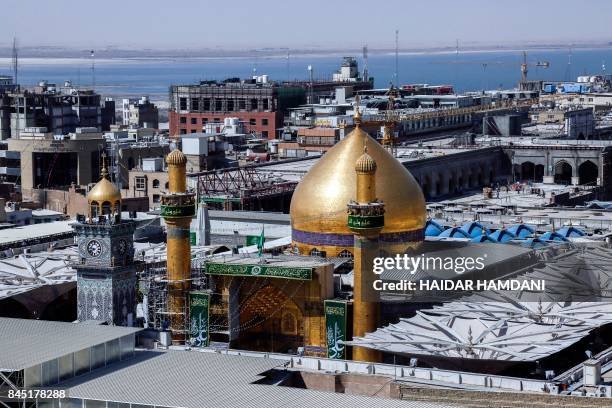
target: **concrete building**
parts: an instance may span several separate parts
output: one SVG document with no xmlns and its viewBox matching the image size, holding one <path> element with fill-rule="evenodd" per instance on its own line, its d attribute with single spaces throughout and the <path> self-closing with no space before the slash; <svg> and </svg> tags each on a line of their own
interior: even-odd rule
<svg viewBox="0 0 612 408">
<path fill-rule="evenodd" d="M 139 99 L 122 99 L 122 124 L 126 126 L 130 126 L 144 128 L 150 128 L 157 129 L 159 126 L 159 114 L 158 109 L 145 95 Z"/>
<path fill-rule="evenodd" d="M 123 198 L 137 198 L 135 197 L 147 198 L 149 209 L 159 209 L 161 204 L 161 198 L 164 193 L 168 191 L 168 175 L 167 170 L 164 165 L 164 160 L 162 156 L 157 158 L 146 158 L 142 160 L 142 164 L 130 170 L 128 175 L 129 179 L 129 188 L 121 190 Z"/>
<path fill-rule="evenodd" d="M 93 127 L 99 131 L 108 130 L 108 126 L 114 123 L 114 101 L 107 99 L 102 105 L 100 95 L 91 90 L 75 89 L 68 81 L 63 88 L 42 80 L 34 90 L 8 94 L 10 107 L 11 137 L 15 138 L 26 129 L 35 127 L 44 128 L 49 132 L 55 135 L 64 135 L 74 131 L 80 127 Z"/>
<path fill-rule="evenodd" d="M 248 132 L 254 132 L 259 134 L 264 138 L 275 138 L 276 129 L 282 126 L 284 114 L 288 109 L 299 105 L 305 102 L 305 89 L 295 86 L 283 86 L 265 81 L 258 83 L 253 80 L 247 80 L 232 82 L 203 81 L 197 85 L 173 85 L 170 89 L 170 101 L 171 105 L 169 114 L 170 128 L 170 135 L 175 136 L 201 132 L 208 122 L 222 123 L 225 118 L 239 118 L 244 124 Z"/>
<path fill-rule="evenodd" d="M 595 122 L 592 108 L 581 108 L 541 109 L 530 112 L 532 122 L 539 124 L 547 124 L 556 123 L 563 124 L 563 133 L 570 139 L 586 140 L 593 139 L 595 135 Z"/>
<path fill-rule="evenodd" d="M 226 143 L 219 137 L 203 133 L 195 133 L 193 134 L 181 136 L 182 150 L 187 158 L 187 171 L 190 173 L 210 170 L 221 167 L 224 165 Z"/>
<path fill-rule="evenodd" d="M 100 153 L 104 150 L 106 143 L 101 133 L 95 129 L 76 129 L 76 132 L 65 136 L 55 136 L 45 128 L 27 128 L 20 135 L 19 139 L 10 138 L 8 142 L 8 151 L 20 152 L 20 166 L 22 191 L 30 190 L 36 187 L 66 187 L 74 183 L 78 185 L 86 185 L 98 179 L 99 175 L 99 162 Z"/>
</svg>

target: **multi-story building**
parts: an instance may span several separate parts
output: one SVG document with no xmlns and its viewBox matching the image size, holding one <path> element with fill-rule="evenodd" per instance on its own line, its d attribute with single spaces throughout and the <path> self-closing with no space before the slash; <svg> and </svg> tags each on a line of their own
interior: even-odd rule
<svg viewBox="0 0 612 408">
<path fill-rule="evenodd" d="M 20 182 L 24 193 L 34 188 L 66 187 L 74 183 L 78 185 L 86 185 L 99 179 L 99 173 L 100 153 L 105 150 L 106 143 L 100 132 L 95 128 L 80 128 L 68 135 L 55 135 L 44 128 L 26 128 L 20 135 L 19 139 L 13 138 L 8 140 L 8 151 L 20 152 Z"/>
<path fill-rule="evenodd" d="M 164 165 L 164 161 L 163 157 L 143 159 L 141 164 L 129 171 L 128 175 L 129 179 L 129 187 L 122 190 L 122 196 L 128 198 L 149 198 L 149 209 L 156 209 L 160 208 L 161 202 L 161 196 L 168 191 L 168 173 Z"/>
<path fill-rule="evenodd" d="M 207 123 L 212 122 L 221 123 L 226 118 L 234 117 L 243 122 L 248 132 L 260 134 L 264 138 L 275 138 L 276 129 L 282 127 L 284 114 L 290 108 L 295 107 L 305 102 L 305 89 L 299 86 L 281 85 L 268 81 L 266 77 L 259 79 L 238 81 L 203 81 L 195 85 L 174 85 L 170 87 L 170 106 L 169 119 L 171 136 L 202 132 Z"/>
<path fill-rule="evenodd" d="M 115 110 L 114 101 L 107 99 L 102 105 L 100 95 L 91 90 L 82 90 L 74 88 L 68 81 L 63 88 L 58 86 L 42 81 L 31 91 L 26 90 L 21 92 L 9 93 L 7 103 L 10 107 L 10 136 L 16 139 L 21 132 L 28 128 L 45 128 L 54 135 L 65 135 L 75 131 L 80 127 L 92 127 L 101 131 L 108 130 L 110 125 L 114 123 Z"/>
<path fill-rule="evenodd" d="M 345 57 L 339 71 L 333 74 L 331 80 L 315 79 L 312 67 L 310 67 L 310 79 L 281 82 L 270 82 L 267 75 L 255 76 L 251 79 L 243 80 L 232 78 L 221 82 L 215 81 L 203 81 L 194 85 L 174 85 L 170 87 L 170 110 L 169 115 L 170 135 L 175 137 L 181 135 L 202 132 L 208 122 L 222 123 L 225 118 L 235 117 L 239 119 L 250 133 L 256 133 L 264 138 L 272 139 L 277 136 L 276 131 L 283 126 L 284 117 L 290 109 L 306 103 L 325 102 L 330 101 L 335 97 L 336 88 L 350 86 L 350 93 L 373 89 L 373 78 L 364 78 L 360 77 L 356 60 L 351 57 Z"/>
<path fill-rule="evenodd" d="M 122 124 L 128 126 L 158 129 L 159 127 L 159 114 L 158 109 L 154 104 L 149 101 L 148 97 L 144 96 L 139 99 L 122 99 Z"/>
</svg>

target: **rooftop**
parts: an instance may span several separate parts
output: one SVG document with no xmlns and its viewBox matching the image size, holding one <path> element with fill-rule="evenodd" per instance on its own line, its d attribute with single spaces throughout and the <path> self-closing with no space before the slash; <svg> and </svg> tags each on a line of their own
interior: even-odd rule
<svg viewBox="0 0 612 408">
<path fill-rule="evenodd" d="M 6 318 L 0 318 L 0 351 L 0 371 L 17 371 L 43 363 L 105 342 L 136 333 L 142 329 L 111 326 L 90 325 L 49 321 Z"/>
<path fill-rule="evenodd" d="M 276 407 L 294 408 L 301 407 L 327 407 L 348 408 L 374 406 L 382 408 L 441 407 L 441 405 L 418 402 L 394 400 L 324 392 L 280 386 L 257 384 L 253 383 L 263 378 L 262 374 L 276 368 L 282 369 L 287 361 L 273 359 L 199 352 L 175 351 L 161 352 L 139 351 L 135 358 L 73 379 L 60 385 L 73 398 L 173 407 L 249 407 L 253 408 Z"/>
</svg>

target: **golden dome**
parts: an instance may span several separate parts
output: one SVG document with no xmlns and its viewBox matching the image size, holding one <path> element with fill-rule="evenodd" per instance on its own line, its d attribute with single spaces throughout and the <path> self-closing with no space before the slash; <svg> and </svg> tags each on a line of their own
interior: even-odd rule
<svg viewBox="0 0 612 408">
<path fill-rule="evenodd" d="M 426 221 L 425 199 L 419 185 L 407 169 L 382 146 L 358 126 L 351 133 L 327 152 L 310 170 L 296 188 L 292 198 L 290 211 L 294 242 L 303 254 L 299 244 L 303 242 L 305 247 L 317 247 L 316 240 L 327 241 L 320 246 L 334 247 L 347 246 L 343 243 L 352 242 L 352 234 L 347 225 L 347 203 L 356 198 L 356 180 L 355 163 L 363 154 L 363 147 L 366 142 L 370 147 L 367 155 L 377 164 L 376 179 L 376 196 L 385 203 L 385 225 L 381 233 L 381 240 L 385 241 L 384 234 L 397 243 L 417 242 L 421 240 Z"/>
<path fill-rule="evenodd" d="M 364 153 L 360 156 L 355 165 L 355 171 L 362 173 L 373 173 L 376 171 L 377 167 L 376 161 L 367 153 L 367 147 L 364 147 Z"/>
<path fill-rule="evenodd" d="M 108 178 L 108 172 L 105 160 L 107 156 L 103 155 L 103 162 L 101 172 L 101 180 L 91 189 L 87 195 L 88 203 L 96 202 L 101 206 L 104 202 L 108 202 L 113 205 L 122 199 L 120 191 L 117 188 Z"/>
<path fill-rule="evenodd" d="M 166 160 L 167 164 L 172 165 L 180 166 L 181 165 L 186 165 L 187 161 L 187 160 L 186 156 L 178 149 L 174 149 L 166 158 Z"/>
</svg>

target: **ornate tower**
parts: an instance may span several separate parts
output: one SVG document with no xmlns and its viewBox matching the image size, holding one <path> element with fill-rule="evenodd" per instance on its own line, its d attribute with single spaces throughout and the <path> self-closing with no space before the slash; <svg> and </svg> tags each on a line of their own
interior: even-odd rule
<svg viewBox="0 0 612 408">
<path fill-rule="evenodd" d="M 108 180 L 108 173 L 103 155 L 101 179 L 88 193 L 88 217 L 79 216 L 73 227 L 76 233 L 80 263 L 73 265 L 77 272 L 77 317 L 79 321 L 94 320 L 105 321 L 113 325 L 130 326 L 135 319 L 136 292 L 136 270 L 137 264 L 134 260 L 133 234 L 135 229 L 134 220 L 121 220 L 121 194 L 114 184 Z"/>
<path fill-rule="evenodd" d="M 353 303 L 353 336 L 362 336 L 377 329 L 379 310 L 378 293 L 373 288 L 374 275 L 372 269 L 374 257 L 379 256 L 379 237 L 384 224 L 384 203 L 377 199 L 375 178 L 377 167 L 376 161 L 368 154 L 366 144 L 363 155 L 355 163 L 356 181 L 356 200 L 348 203 L 348 226 L 354 234 L 354 280 Z M 380 353 L 376 350 L 360 347 L 353 347 L 353 360 L 374 362 L 380 360 Z M 360 126 L 360 115 L 358 111 L 355 116 L 356 126 Z"/>
<path fill-rule="evenodd" d="M 169 181 L 169 192 L 162 197 L 161 208 L 161 214 L 167 226 L 167 268 L 168 290 L 168 305 L 169 323 L 172 334 L 173 342 L 179 344 L 184 343 L 186 339 L 186 298 L 190 287 L 191 261 L 190 226 L 192 218 L 195 214 L 195 205 L 194 194 L 186 192 L 186 156 L 179 150 L 174 150 L 167 156 L 166 161 L 168 165 Z"/>
</svg>

